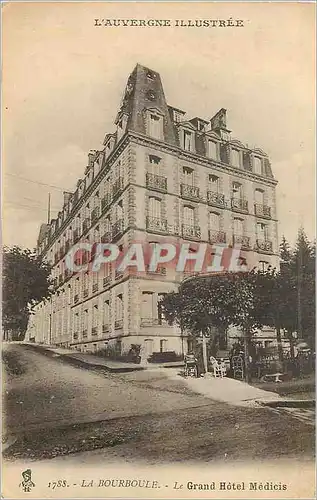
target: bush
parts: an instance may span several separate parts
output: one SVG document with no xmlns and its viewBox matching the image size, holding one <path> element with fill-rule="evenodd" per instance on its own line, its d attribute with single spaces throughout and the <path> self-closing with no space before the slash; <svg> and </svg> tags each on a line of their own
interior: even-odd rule
<svg viewBox="0 0 317 500">
<path fill-rule="evenodd" d="M 148 362 L 153 363 L 159 363 L 174 362 L 183 360 L 183 356 L 181 355 L 177 355 L 175 351 L 167 351 L 163 352 L 155 352 L 148 358 Z"/>
</svg>

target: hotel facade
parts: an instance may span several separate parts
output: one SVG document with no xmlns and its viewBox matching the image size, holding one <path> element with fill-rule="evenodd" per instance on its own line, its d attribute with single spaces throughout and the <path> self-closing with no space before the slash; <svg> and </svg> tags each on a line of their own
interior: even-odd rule
<svg viewBox="0 0 317 500">
<path fill-rule="evenodd" d="M 54 292 L 50 299 L 39 303 L 29 322 L 26 339 L 41 343 L 67 347 L 92 352 L 111 346 L 117 353 L 125 353 L 134 344 L 140 345 L 144 360 L 154 352 L 173 351 L 179 354 L 187 352 L 189 341 L 186 333 L 165 322 L 160 306 L 160 299 L 167 293 L 177 288 L 188 272 L 178 272 L 170 266 L 160 266 L 156 272 L 135 273 L 121 272 L 113 265 L 102 266 L 99 272 L 84 272 L 72 273 L 65 265 L 65 257 L 74 244 L 81 242 L 116 243 L 121 250 L 136 242 L 150 244 L 168 242 L 177 244 L 188 243 L 194 247 L 201 242 L 228 246 L 241 245 L 241 259 L 251 268 L 279 267 L 275 184 L 268 155 L 260 149 L 252 149 L 231 137 L 225 109 L 221 109 L 209 120 L 197 117 L 187 119 L 185 112 L 167 104 L 159 73 L 138 64 L 129 77 L 120 108 L 115 121 L 115 132 L 107 134 L 99 151 L 91 151 L 88 155 L 88 164 L 73 193 L 64 192 L 64 202 L 57 218 L 41 226 L 37 245 L 38 253 L 53 266 Z"/>
</svg>

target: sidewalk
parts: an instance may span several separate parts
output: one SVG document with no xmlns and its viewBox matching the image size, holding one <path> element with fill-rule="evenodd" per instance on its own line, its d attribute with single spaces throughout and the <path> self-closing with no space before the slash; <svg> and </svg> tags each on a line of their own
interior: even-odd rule
<svg viewBox="0 0 317 500">
<path fill-rule="evenodd" d="M 237 380 L 225 377 L 223 378 L 217 378 L 210 376 L 206 377 L 196 378 L 187 378 L 183 380 L 191 390 L 214 400 L 224 402 L 232 405 L 243 406 L 258 406 L 258 404 L 264 404 L 286 400 L 282 398 L 276 393 L 262 390 L 263 389 L 256 388 L 242 381 Z"/>
<path fill-rule="evenodd" d="M 63 358 L 69 362 L 78 366 L 102 369 L 111 372 L 121 373 L 135 371 L 139 371 L 144 369 L 144 367 L 137 364 L 115 361 L 101 357 L 86 353 L 80 353 L 70 349 L 64 348 L 59 348 L 54 346 L 34 344 L 35 343 L 24 343 L 28 346 L 45 354 L 55 357 Z"/>
</svg>

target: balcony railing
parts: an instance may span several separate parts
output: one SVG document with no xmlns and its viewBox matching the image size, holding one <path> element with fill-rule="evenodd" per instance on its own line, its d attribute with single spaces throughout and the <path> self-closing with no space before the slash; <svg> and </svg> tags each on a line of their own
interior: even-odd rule
<svg viewBox="0 0 317 500">
<path fill-rule="evenodd" d="M 102 333 L 106 333 L 110 331 L 110 327 L 109 324 L 103 324 L 102 327 Z"/>
<path fill-rule="evenodd" d="M 104 212 L 107 210 L 111 203 L 111 197 L 110 193 L 104 196 L 101 201 L 101 211 Z"/>
<path fill-rule="evenodd" d="M 124 223 L 123 219 L 121 219 L 114 223 L 114 224 L 112 228 L 112 239 L 117 238 L 123 233 L 124 229 Z"/>
<path fill-rule="evenodd" d="M 224 194 L 216 192 L 211 191 L 207 191 L 207 200 L 208 204 L 213 205 L 211 206 L 224 207 L 225 205 L 225 199 Z"/>
<path fill-rule="evenodd" d="M 158 318 L 154 318 L 148 317 L 150 318 L 141 318 L 141 327 L 152 326 L 157 326 L 159 323 Z"/>
<path fill-rule="evenodd" d="M 115 270 L 115 280 L 119 280 L 119 279 L 123 278 L 124 274 L 123 271 Z"/>
<path fill-rule="evenodd" d="M 111 281 L 111 276 L 107 276 L 103 278 L 103 287 L 108 287 L 106 286 L 110 285 Z"/>
<path fill-rule="evenodd" d="M 84 298 L 88 297 L 88 289 L 84 289 L 83 292 L 83 296 Z"/>
<path fill-rule="evenodd" d="M 266 218 L 271 218 L 271 207 L 270 207 L 266 205 L 258 204 L 254 204 L 254 207 L 255 215 Z"/>
<path fill-rule="evenodd" d="M 273 246 L 271 241 L 267 240 L 257 239 L 256 242 L 256 250 L 269 253 L 272 253 Z"/>
<path fill-rule="evenodd" d="M 167 178 L 163 176 L 155 175 L 157 174 L 147 173 L 146 176 L 146 186 L 151 189 L 156 190 L 163 192 L 167 192 Z"/>
<path fill-rule="evenodd" d="M 115 320 L 115 329 L 122 329 L 123 327 L 123 319 L 119 319 Z"/>
<path fill-rule="evenodd" d="M 97 327 L 92 327 L 92 335 L 95 336 L 97 335 L 98 331 Z"/>
<path fill-rule="evenodd" d="M 165 219 L 148 216 L 146 218 L 146 225 L 147 229 L 151 231 L 164 233 L 167 232 L 167 220 Z"/>
<path fill-rule="evenodd" d="M 94 293 L 98 291 L 98 283 L 94 283 L 92 286 L 92 292 Z"/>
<path fill-rule="evenodd" d="M 79 294 L 75 294 L 74 299 L 74 304 L 78 303 L 79 301 Z"/>
<path fill-rule="evenodd" d="M 102 235 L 101 240 L 102 243 L 110 243 L 112 240 L 112 235 L 110 231 L 108 232 L 106 232 Z"/>
<path fill-rule="evenodd" d="M 243 198 L 236 198 L 232 197 L 231 200 L 231 206 L 232 210 L 238 211 L 241 212 L 248 212 L 248 201 Z"/>
<path fill-rule="evenodd" d="M 223 231 L 219 231 L 209 230 L 209 242 L 212 243 L 226 243 L 226 233 Z"/>
<path fill-rule="evenodd" d="M 189 199 L 195 200 L 199 200 L 200 196 L 198 187 L 187 184 L 181 184 L 181 193 L 182 197 Z"/>
<path fill-rule="evenodd" d="M 93 223 L 99 218 L 100 214 L 100 212 L 99 207 L 95 207 L 92 212 L 91 215 L 91 222 Z"/>
<path fill-rule="evenodd" d="M 85 233 L 87 230 L 88 232 L 88 230 L 90 226 L 90 218 L 86 218 L 83 222 L 82 228 L 82 232 Z"/>
<path fill-rule="evenodd" d="M 193 225 L 182 224 L 182 234 L 183 238 L 187 238 L 192 239 L 190 238 L 199 239 L 201 238 L 201 231 L 199 226 Z"/>
<path fill-rule="evenodd" d="M 123 178 L 124 177 L 118 177 L 118 178 L 114 183 L 112 188 L 113 198 L 114 198 L 120 194 L 123 190 L 124 185 Z"/>
<path fill-rule="evenodd" d="M 157 267 L 154 271 L 149 269 L 149 266 L 146 266 L 146 272 L 147 274 L 162 275 L 166 275 L 167 271 L 165 267 Z"/>
<path fill-rule="evenodd" d="M 240 248 L 249 249 L 250 247 L 250 239 L 248 236 L 240 235 L 235 234 L 234 236 L 233 234 L 233 244 L 235 245 L 239 245 L 242 247 Z"/>
</svg>

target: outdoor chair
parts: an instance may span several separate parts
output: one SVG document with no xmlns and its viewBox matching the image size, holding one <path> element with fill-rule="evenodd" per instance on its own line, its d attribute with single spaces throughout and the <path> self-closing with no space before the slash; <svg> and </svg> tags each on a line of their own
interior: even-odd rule
<svg viewBox="0 0 317 500">
<path fill-rule="evenodd" d="M 242 357 L 240 356 L 233 356 L 232 359 L 232 365 L 233 375 L 235 379 L 238 379 L 243 380 L 244 378 L 244 362 Z"/>
<path fill-rule="evenodd" d="M 223 377 L 223 371 L 220 364 L 218 362 L 215 358 L 211 356 L 210 359 L 210 361 L 214 377 Z"/>
</svg>

